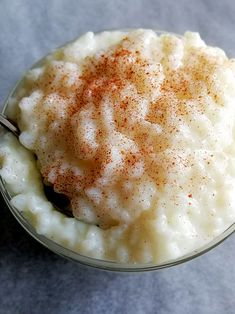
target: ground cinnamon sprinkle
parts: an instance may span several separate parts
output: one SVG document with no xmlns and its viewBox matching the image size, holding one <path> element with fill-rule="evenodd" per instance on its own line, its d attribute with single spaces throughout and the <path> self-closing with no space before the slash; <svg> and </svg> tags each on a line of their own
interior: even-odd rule
<svg viewBox="0 0 235 314">
<path fill-rule="evenodd" d="M 106 227 L 127 219 L 120 213 L 114 211 L 115 204 L 121 197 L 120 192 L 116 196 L 116 201 L 112 200 L 110 189 L 116 190 L 120 187 L 126 196 L 122 206 L 129 208 L 130 194 L 137 193 L 139 188 L 124 188 L 125 182 L 131 182 L 130 186 L 139 186 L 142 179 L 153 183 L 160 192 L 167 186 L 179 189 L 194 189 L 199 178 L 190 177 L 188 186 L 183 188 L 179 179 L 184 171 L 188 171 L 198 163 L 195 154 L 186 154 L 184 150 L 186 131 L 190 124 L 199 129 L 196 120 L 205 115 L 206 107 L 203 94 L 207 89 L 211 101 L 220 103 L 220 99 L 213 87 L 214 82 L 210 74 L 217 68 L 217 60 L 204 52 L 192 48 L 188 62 L 183 63 L 172 57 L 175 46 L 166 36 L 162 50 L 165 55 L 146 54 L 145 42 L 127 36 L 117 44 L 107 50 L 85 58 L 80 66 L 70 63 L 66 64 L 60 61 L 47 65 L 45 75 L 31 88 L 43 90 L 44 97 L 34 109 L 34 113 L 43 123 L 43 136 L 37 138 L 34 149 L 38 157 L 44 180 L 53 185 L 55 190 L 68 196 L 73 204 L 75 213 L 79 216 L 81 198 L 85 199 L 95 210 L 101 226 Z M 137 205 L 136 216 L 143 209 Z M 49 145 L 48 139 L 53 139 L 53 145 Z M 203 159 L 208 160 L 206 153 Z M 192 198 L 191 192 L 187 197 Z"/>
</svg>

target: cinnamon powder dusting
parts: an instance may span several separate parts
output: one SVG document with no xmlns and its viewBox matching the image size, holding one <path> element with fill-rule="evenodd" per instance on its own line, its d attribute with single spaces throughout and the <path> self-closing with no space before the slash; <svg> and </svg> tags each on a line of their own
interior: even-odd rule
<svg viewBox="0 0 235 314">
<path fill-rule="evenodd" d="M 145 53 L 145 44 L 127 36 L 120 43 L 104 52 L 86 58 L 80 67 L 60 62 L 49 65 L 42 79 L 34 83 L 33 90 L 39 89 L 43 91 L 44 96 L 34 109 L 34 113 L 38 118 L 42 126 L 34 146 L 44 181 L 53 185 L 55 191 L 65 194 L 70 200 L 74 215 L 88 221 L 91 218 L 81 216 L 84 207 L 91 208 L 92 219 L 104 229 L 129 219 L 133 215 L 138 217 L 142 211 L 150 208 L 156 192 L 150 193 L 147 201 L 139 196 L 142 192 L 149 188 L 149 184 L 159 190 L 163 189 L 165 185 L 180 186 L 176 178 L 181 176 L 183 169 L 189 169 L 196 163 L 195 156 L 182 153 L 184 143 L 180 138 L 186 124 L 195 123 L 195 116 L 203 116 L 205 109 L 205 103 L 202 94 L 207 88 L 211 93 L 211 99 L 215 100 L 219 97 L 213 93 L 213 81 L 208 74 L 216 68 L 216 60 L 192 51 L 191 63 L 180 64 L 171 67 L 171 55 L 165 55 L 164 61 L 160 54 L 153 58 Z M 195 183 L 192 179 L 189 184 L 190 189 Z M 187 195 L 192 199 L 192 194 Z"/>
</svg>

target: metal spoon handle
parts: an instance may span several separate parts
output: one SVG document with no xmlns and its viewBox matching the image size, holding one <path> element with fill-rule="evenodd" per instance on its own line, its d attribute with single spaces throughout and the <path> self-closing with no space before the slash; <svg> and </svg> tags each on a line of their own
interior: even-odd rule
<svg viewBox="0 0 235 314">
<path fill-rule="evenodd" d="M 20 132 L 18 128 L 8 119 L 2 114 L 0 112 L 0 124 L 9 131 L 13 133 L 16 137 L 19 137 Z"/>
</svg>

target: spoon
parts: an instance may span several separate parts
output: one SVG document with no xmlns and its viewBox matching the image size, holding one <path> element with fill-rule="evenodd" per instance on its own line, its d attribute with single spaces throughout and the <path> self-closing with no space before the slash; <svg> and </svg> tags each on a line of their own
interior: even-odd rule
<svg viewBox="0 0 235 314">
<path fill-rule="evenodd" d="M 13 133 L 17 138 L 19 137 L 20 133 L 19 129 L 13 124 L 13 122 L 8 119 L 3 115 L 0 112 L 0 124 L 4 127 L 9 131 Z"/>
<path fill-rule="evenodd" d="M 63 194 L 57 193 L 54 191 L 53 186 L 43 184 L 44 190 L 44 192 L 47 198 L 53 205 L 57 210 L 69 217 L 74 217 L 70 208 L 70 202 L 68 198 Z M 20 133 L 20 131 L 16 125 L 9 119 L 2 114 L 0 112 L 0 125 L 1 125 L 6 129 L 15 135 L 18 140 Z"/>
</svg>

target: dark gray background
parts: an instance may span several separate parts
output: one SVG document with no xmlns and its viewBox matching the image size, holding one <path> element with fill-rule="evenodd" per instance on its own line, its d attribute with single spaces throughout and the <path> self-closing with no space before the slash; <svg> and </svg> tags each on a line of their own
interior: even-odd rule
<svg viewBox="0 0 235 314">
<path fill-rule="evenodd" d="M 153 273 L 137 274 L 123 274 L 109 273 L 83 267 L 58 257 L 40 245 L 23 230 L 4 206 L 1 198 L 0 201 L 0 314 L 55 313 L 61 314 L 74 313 L 131 313 L 188 314 L 209 313 L 218 314 L 235 312 L 235 235 L 211 252 L 193 261 L 174 268 Z M 0 0 L 0 98 L 1 104 L 16 81 L 29 66 L 50 50 L 86 31 L 114 28 L 135 27 L 149 27 L 182 33 L 186 30 L 198 31 L 209 44 L 218 45 L 226 50 L 230 56 L 235 55 L 235 1 L 214 1 L 202 0 L 198 1 L 182 0 L 171 1 L 141 0 L 114 0 L 81 1 L 45 0 L 36 1 L 30 0 Z"/>
</svg>

